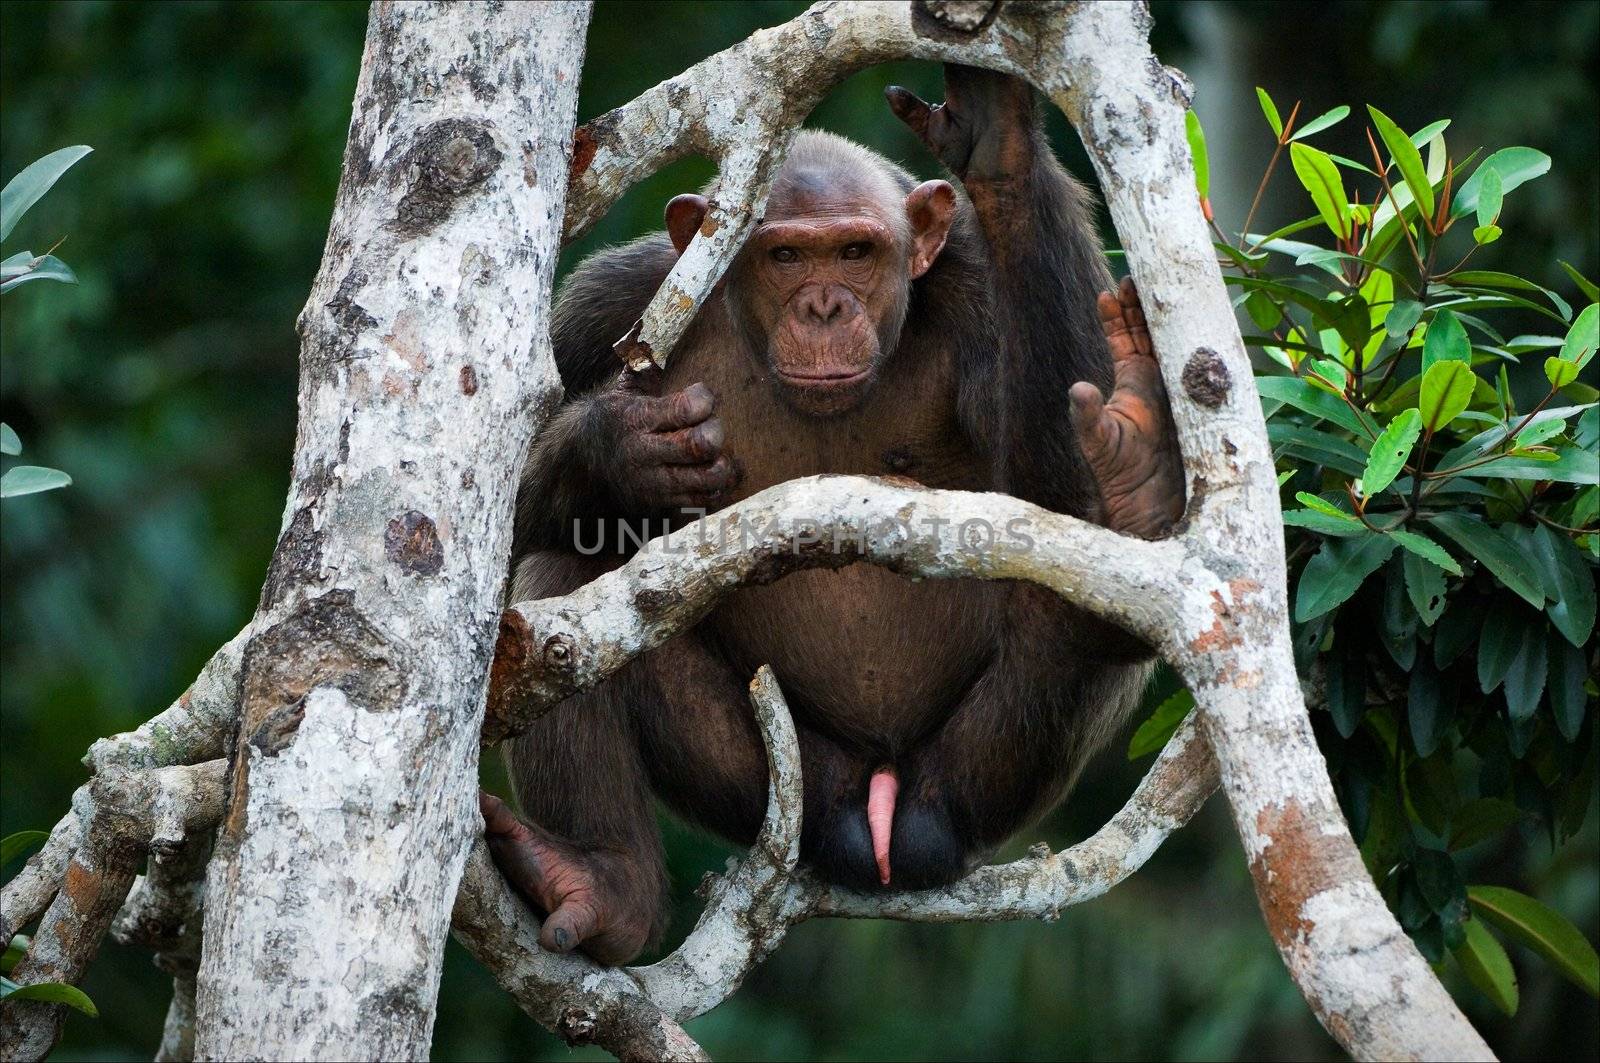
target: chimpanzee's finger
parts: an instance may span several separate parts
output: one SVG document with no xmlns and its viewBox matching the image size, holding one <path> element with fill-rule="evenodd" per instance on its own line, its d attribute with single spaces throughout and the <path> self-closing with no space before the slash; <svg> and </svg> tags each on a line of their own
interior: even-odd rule
<svg viewBox="0 0 1600 1063">
<path fill-rule="evenodd" d="M 488 835 L 505 835 L 517 832 L 522 825 L 508 805 L 495 795 L 480 790 L 479 801 L 481 813 L 485 821 L 485 830 Z"/>
<path fill-rule="evenodd" d="M 716 401 L 714 393 L 703 383 L 698 382 L 679 391 L 661 398 L 652 408 L 654 431 L 669 432 L 694 426 L 710 417 L 715 408 Z"/>
<path fill-rule="evenodd" d="M 659 367 L 651 365 L 642 370 L 621 369 L 614 385 L 615 390 L 627 393 L 648 396 L 656 396 L 660 395 L 665 375 Z"/>
<path fill-rule="evenodd" d="M 1113 418 L 1106 413 L 1104 397 L 1096 386 L 1086 381 L 1078 381 L 1069 390 L 1069 411 L 1072 423 L 1081 451 L 1092 467 L 1097 468 L 1110 458 L 1114 450 L 1117 427 Z"/>
<path fill-rule="evenodd" d="M 737 480 L 737 469 L 725 454 L 707 465 L 661 465 L 656 471 L 656 477 L 661 486 L 661 495 L 676 507 L 693 506 L 716 497 L 733 486 Z"/>
<path fill-rule="evenodd" d="M 933 111 L 933 107 L 914 93 L 900 86 L 890 85 L 883 92 L 892 112 L 918 136 L 926 142 L 929 119 Z"/>
<path fill-rule="evenodd" d="M 1124 277 L 1118 288 L 1117 299 L 1124 322 L 1139 354 L 1149 357 L 1154 357 L 1153 347 L 1149 335 L 1147 324 L 1135 283 L 1130 276 Z"/>
<path fill-rule="evenodd" d="M 644 433 L 634 438 L 635 454 L 641 463 L 656 465 L 695 465 L 713 462 L 720 453 L 724 438 L 724 428 L 721 419 L 714 416 L 694 426 L 670 432 Z"/>
<path fill-rule="evenodd" d="M 1097 297 L 1097 310 L 1113 362 L 1119 363 L 1138 354 L 1137 345 L 1132 335 L 1122 306 L 1116 297 L 1109 293 L 1102 292 Z"/>
</svg>

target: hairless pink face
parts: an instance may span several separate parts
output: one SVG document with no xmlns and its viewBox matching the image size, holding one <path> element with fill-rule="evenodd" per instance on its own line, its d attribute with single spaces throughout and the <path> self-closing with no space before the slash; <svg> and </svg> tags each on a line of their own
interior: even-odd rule
<svg viewBox="0 0 1600 1063">
<path fill-rule="evenodd" d="M 929 181 L 898 201 L 818 199 L 804 201 L 757 227 L 742 256 L 740 299 L 753 329 L 765 336 L 764 356 L 788 404 L 813 416 L 834 416 L 856 407 L 870 390 L 881 363 L 898 332 L 906 310 L 910 282 L 927 272 L 944 246 L 955 209 L 954 190 L 945 181 Z M 707 203 L 702 196 L 677 196 L 667 207 L 667 228 L 675 246 L 681 254 L 703 222 Z"/>
</svg>

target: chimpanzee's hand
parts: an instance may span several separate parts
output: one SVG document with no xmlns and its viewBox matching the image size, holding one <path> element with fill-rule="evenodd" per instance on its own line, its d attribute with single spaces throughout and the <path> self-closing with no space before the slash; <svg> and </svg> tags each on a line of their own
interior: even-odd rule
<svg viewBox="0 0 1600 1063">
<path fill-rule="evenodd" d="M 1022 79 L 977 68 L 949 64 L 945 65 L 946 102 L 932 106 L 901 86 L 889 86 L 884 92 L 892 110 L 963 183 L 1000 180 L 1028 174 L 1036 151 L 1033 88 Z"/>
<path fill-rule="evenodd" d="M 722 451 L 724 432 L 721 420 L 714 416 L 716 396 L 701 382 L 662 396 L 660 371 L 652 368 L 638 373 L 623 369 L 611 386 L 594 397 L 591 415 L 599 447 L 594 459 L 619 503 L 632 514 L 647 515 L 682 509 L 715 509 L 737 478 L 731 461 Z"/>
<path fill-rule="evenodd" d="M 1123 280 L 1116 296 L 1102 292 L 1097 303 L 1114 366 L 1114 389 L 1108 402 L 1093 383 L 1079 381 L 1070 389 L 1071 414 L 1079 445 L 1097 481 L 1103 505 L 1101 522 L 1112 530 L 1146 538 L 1158 538 L 1166 533 L 1182 514 L 1185 503 L 1184 472 L 1168 401 L 1136 290 L 1130 277 Z"/>
</svg>

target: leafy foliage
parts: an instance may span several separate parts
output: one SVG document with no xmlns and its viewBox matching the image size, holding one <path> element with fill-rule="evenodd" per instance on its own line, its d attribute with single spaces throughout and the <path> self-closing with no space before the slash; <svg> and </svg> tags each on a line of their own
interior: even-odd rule
<svg viewBox="0 0 1600 1063">
<path fill-rule="evenodd" d="M 0 192 L 0 241 L 8 237 L 19 220 L 56 182 L 66 170 L 93 150 L 85 145 L 59 149 L 35 161 L 10 180 Z M 48 280 L 76 284 L 77 277 L 63 261 L 48 253 L 36 256 L 30 251 L 23 251 L 0 260 L 0 293 L 5 293 L 29 281 Z M 0 498 L 31 494 L 69 485 L 72 477 L 58 470 L 39 466 L 18 465 L 0 475 Z M 23 450 L 20 438 L 10 426 L 0 423 L 0 454 L 15 456 Z"/>
<path fill-rule="evenodd" d="M 1271 369 L 1258 381 L 1283 488 L 1297 668 L 1327 702 L 1315 718 L 1342 803 L 1366 862 L 1405 929 L 1435 964 L 1452 955 L 1469 981 L 1509 1015 L 1519 1007 L 1516 974 L 1495 930 L 1531 948 L 1592 996 L 1600 993 L 1594 947 L 1554 909 L 1504 886 L 1466 884 L 1463 853 L 1512 831 L 1543 832 L 1553 844 L 1577 832 L 1588 810 L 1595 772 L 1596 565 L 1600 562 L 1600 394 L 1589 381 L 1600 328 L 1596 286 L 1566 263 L 1563 271 L 1588 304 L 1577 310 L 1552 288 L 1512 273 L 1465 267 L 1481 248 L 1500 239 L 1505 196 L 1550 170 L 1544 153 L 1517 146 L 1458 163 L 1445 142 L 1445 120 L 1411 134 L 1369 105 L 1371 166 L 1313 148 L 1303 139 L 1332 122 L 1294 129 L 1298 104 L 1285 121 L 1268 92 L 1257 89 L 1264 116 L 1317 213 L 1272 234 L 1227 236 L 1211 222 L 1234 302 L 1257 327 L 1248 340 Z M 1512 373 L 1530 361 L 1544 369 L 1535 394 L 1518 396 Z M 1137 734 L 1131 756 L 1169 729 L 1165 705 Z M 1505 335 L 1499 322 L 1533 315 L 1543 323 L 1540 334 Z M 1323 229 L 1323 244 L 1297 238 Z M 1190 148 L 1205 149 L 1194 123 Z"/>
</svg>

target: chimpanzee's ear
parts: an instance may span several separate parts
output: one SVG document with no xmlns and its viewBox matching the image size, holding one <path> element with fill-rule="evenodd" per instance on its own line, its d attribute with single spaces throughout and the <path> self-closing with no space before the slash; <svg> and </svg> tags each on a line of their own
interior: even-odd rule
<svg viewBox="0 0 1600 1063">
<path fill-rule="evenodd" d="M 678 255 L 682 254 L 701 225 L 708 208 L 708 203 L 705 197 L 695 194 L 684 194 L 674 197 L 665 209 L 665 222 L 670 239 Z"/>
<path fill-rule="evenodd" d="M 922 183 L 906 197 L 905 206 L 912 233 L 912 242 L 908 270 L 911 279 L 919 278 L 929 270 L 944 247 L 954 217 L 956 201 L 954 189 L 947 181 L 933 180 Z"/>
</svg>

